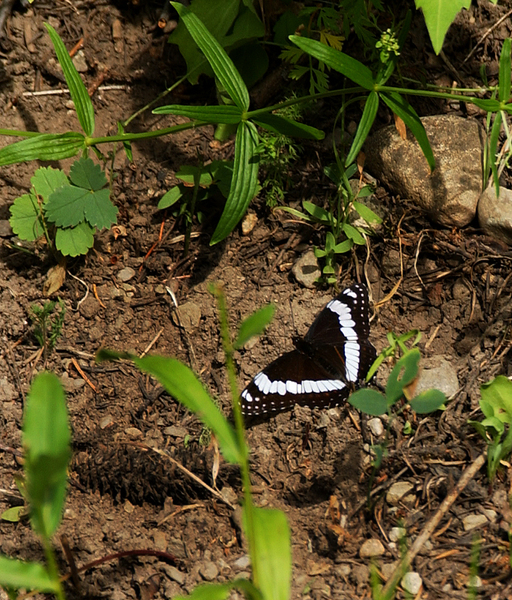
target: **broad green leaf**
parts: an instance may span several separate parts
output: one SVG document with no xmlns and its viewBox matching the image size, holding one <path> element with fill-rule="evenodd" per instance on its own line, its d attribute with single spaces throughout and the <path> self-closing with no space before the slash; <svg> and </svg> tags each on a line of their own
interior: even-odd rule
<svg viewBox="0 0 512 600">
<path fill-rule="evenodd" d="M 448 29 L 461 9 L 470 7 L 471 0 L 415 0 L 416 8 L 422 9 L 425 21 L 434 50 L 436 54 L 440 53 Z"/>
<path fill-rule="evenodd" d="M 284 117 L 283 116 L 268 113 L 266 114 L 261 114 L 251 120 L 258 125 L 267 130 L 287 136 L 313 140 L 322 140 L 325 136 L 324 132 L 315 128 Z"/>
<path fill-rule="evenodd" d="M 401 357 L 394 367 L 388 378 L 386 386 L 386 396 L 389 406 L 390 406 L 400 399 L 403 394 L 403 388 L 412 382 L 418 374 L 418 367 L 420 359 L 420 353 L 417 348 L 413 348 Z"/>
<path fill-rule="evenodd" d="M 258 143 L 258 137 L 256 126 L 249 122 L 242 122 L 238 125 L 235 144 L 235 153 L 230 191 L 220 220 L 213 234 L 210 244 L 216 244 L 228 236 L 244 215 L 250 203 L 256 195 L 258 188 L 258 158 L 256 152 L 256 147 Z"/>
<path fill-rule="evenodd" d="M 309 201 L 303 201 L 303 208 L 316 219 L 321 222 L 328 223 L 331 221 L 331 216 L 326 210 L 319 206 Z"/>
<path fill-rule="evenodd" d="M 34 194 L 30 193 L 17 198 L 9 209 L 11 216 L 9 220 L 13 232 L 21 239 L 27 241 L 34 241 L 39 238 L 44 234 L 44 229 L 42 225 L 40 213 L 41 209 L 38 204 L 37 198 Z"/>
<path fill-rule="evenodd" d="M 22 588 L 44 592 L 51 593 L 57 592 L 59 588 L 59 583 L 51 578 L 50 575 L 44 566 L 33 562 L 26 562 L 10 558 L 4 556 L 0 556 L 0 585 L 7 588 L 18 589 Z"/>
<path fill-rule="evenodd" d="M 163 106 L 153 110 L 153 114 L 172 114 L 184 116 L 193 120 L 198 120 L 203 122 L 216 124 L 220 123 L 227 124 L 238 124 L 242 119 L 243 111 L 237 106 L 229 105 L 207 106 L 202 107 L 175 105 Z"/>
<path fill-rule="evenodd" d="M 369 224 L 374 223 L 380 224 L 382 221 L 381 217 L 365 205 L 357 201 L 353 201 L 353 207 L 362 218 Z"/>
<path fill-rule="evenodd" d="M 56 161 L 74 156 L 85 147 L 84 142 L 85 138 L 81 133 L 69 132 L 62 134 L 42 134 L 37 136 L 33 136 L 0 149 L 0 166 L 35 160 L 39 160 Z"/>
<path fill-rule="evenodd" d="M 194 186 L 198 172 L 199 174 L 199 185 L 205 187 L 210 186 L 213 182 L 213 176 L 210 171 L 209 166 L 201 168 L 195 166 L 185 165 L 184 164 L 174 176 L 190 186 Z"/>
<path fill-rule="evenodd" d="M 247 512 L 244 508 L 243 515 L 244 530 L 247 536 L 254 534 L 254 541 L 253 572 L 257 574 L 258 580 L 254 582 L 260 589 L 265 600 L 289 600 L 291 589 L 292 562 L 291 557 L 291 541 L 289 527 L 285 514 L 279 510 L 254 507 L 252 511 L 254 529 L 251 533 L 247 519 Z"/>
<path fill-rule="evenodd" d="M 362 115 L 351 147 L 345 161 L 345 166 L 350 165 L 357 157 L 362 146 L 367 138 L 376 116 L 379 104 L 379 97 L 377 92 L 373 91 L 368 95 Z"/>
<path fill-rule="evenodd" d="M 31 517 L 34 527 L 39 534 L 48 538 L 54 533 L 60 523 L 66 495 L 67 481 L 67 468 L 71 455 L 70 443 L 71 437 L 64 391 L 57 377 L 51 373 L 45 372 L 38 375 L 34 380 L 28 395 L 24 414 L 23 433 L 23 443 L 25 450 L 28 499 L 31 507 Z"/>
<path fill-rule="evenodd" d="M 231 99 L 241 110 L 248 110 L 250 102 L 248 90 L 243 80 L 228 55 L 224 49 L 196 15 L 188 8 L 178 2 L 171 2 L 194 40 L 204 54 L 213 70 L 221 85 L 224 88 Z M 219 11 L 216 17 L 218 20 L 223 18 L 224 9 Z"/>
<path fill-rule="evenodd" d="M 433 412 L 443 407 L 443 406 L 446 401 L 446 395 L 438 389 L 433 389 L 422 392 L 411 400 L 410 403 L 412 410 L 419 414 L 425 414 Z"/>
<path fill-rule="evenodd" d="M 36 170 L 34 175 L 31 179 L 31 183 L 36 193 L 43 197 L 45 203 L 47 201 L 51 193 L 62 186 L 68 184 L 68 179 L 66 175 L 62 170 L 49 167 L 47 168 L 41 167 Z"/>
<path fill-rule="evenodd" d="M 86 88 L 79 75 L 74 65 L 64 44 L 53 27 L 46 23 L 45 26 L 53 43 L 58 60 L 62 68 L 73 101 L 76 109 L 78 119 L 82 128 L 85 133 L 89 137 L 93 135 L 95 126 L 94 121 L 94 109 L 90 98 Z"/>
<path fill-rule="evenodd" d="M 388 412 L 388 403 L 385 396 L 375 390 L 366 388 L 357 390 L 349 397 L 348 402 L 357 409 L 368 415 L 375 416 L 379 416 Z"/>
<path fill-rule="evenodd" d="M 272 304 L 260 309 L 242 321 L 239 330 L 234 346 L 237 350 L 241 348 L 253 337 L 261 334 L 270 322 L 272 319 L 275 312 L 275 305 Z"/>
<path fill-rule="evenodd" d="M 101 189 L 90 194 L 90 197 L 85 207 L 85 216 L 89 224 L 100 230 L 103 229 L 110 229 L 111 226 L 117 222 L 118 209 L 114 205 L 110 199 L 110 193 L 109 189 Z"/>
<path fill-rule="evenodd" d="M 188 596 L 177 596 L 172 600 L 224 600 L 229 596 L 231 591 L 236 589 L 244 592 L 245 597 L 249 600 L 264 600 L 258 589 L 247 579 L 239 579 L 225 583 L 207 583 L 196 586 Z"/>
<path fill-rule="evenodd" d="M 354 227 L 348 223 L 344 223 L 342 226 L 342 229 L 346 236 L 353 241 L 356 245 L 365 245 L 366 241 L 363 235 Z"/>
<path fill-rule="evenodd" d="M 92 192 L 90 190 L 70 185 L 65 185 L 56 190 L 51 194 L 45 207 L 45 213 L 48 220 L 54 223 L 59 227 L 73 227 L 84 221 L 85 215 L 85 209 L 92 196 Z"/>
<path fill-rule="evenodd" d="M 490 382 L 481 386 L 481 403 L 485 402 L 488 407 L 486 414 L 489 414 L 491 410 L 494 417 L 498 418 L 502 423 L 512 423 L 512 383 L 507 377 L 500 375 Z"/>
<path fill-rule="evenodd" d="M 125 353 L 111 351 L 102 349 L 97 353 L 97 361 L 112 360 L 121 358 L 131 360 L 143 371 L 151 374 L 163 385 L 167 392 L 199 417 L 205 425 L 211 429 L 216 436 L 225 459 L 229 462 L 241 464 L 242 456 L 242 451 L 239 447 L 235 432 L 231 426 L 190 368 L 175 359 L 158 356 L 148 356 L 141 358 Z"/>
<path fill-rule="evenodd" d="M 485 111 L 490 112 L 498 112 L 501 107 L 501 101 L 494 99 L 489 99 L 471 98 L 471 103 Z"/>
<path fill-rule="evenodd" d="M 57 228 L 55 239 L 56 248 L 65 256 L 73 256 L 85 255 L 94 244 L 94 229 L 85 221 L 75 227 L 61 228 Z"/>
<path fill-rule="evenodd" d="M 315 40 L 294 35 L 288 38 L 301 49 L 340 73 L 357 84 L 369 91 L 373 90 L 374 84 L 373 74 L 364 64 L 349 56 Z"/>
<path fill-rule="evenodd" d="M 0 519 L 12 522 L 18 522 L 24 517 L 28 517 L 28 510 L 26 506 L 15 506 L 3 511 L 0 515 Z"/>
<path fill-rule="evenodd" d="M 435 161 L 431 147 L 423 125 L 415 110 L 400 94 L 394 93 L 384 93 L 380 94 L 382 99 L 393 112 L 395 114 L 401 118 L 413 134 L 423 152 L 431 170 L 435 169 Z"/>
<path fill-rule="evenodd" d="M 162 210 L 167 208 L 175 204 L 179 199 L 183 197 L 183 191 L 180 185 L 179 185 L 172 188 L 167 192 L 164 195 L 160 200 L 158 204 L 158 209 Z"/>
<path fill-rule="evenodd" d="M 78 187 L 84 188 L 88 190 L 96 191 L 100 190 L 106 186 L 108 182 L 104 172 L 99 164 L 94 163 L 91 158 L 81 158 L 74 162 L 70 169 L 69 178 L 72 184 Z"/>
<path fill-rule="evenodd" d="M 354 244 L 352 240 L 348 239 L 335 245 L 333 249 L 334 253 L 338 254 L 342 254 L 347 252 L 352 248 Z"/>
</svg>

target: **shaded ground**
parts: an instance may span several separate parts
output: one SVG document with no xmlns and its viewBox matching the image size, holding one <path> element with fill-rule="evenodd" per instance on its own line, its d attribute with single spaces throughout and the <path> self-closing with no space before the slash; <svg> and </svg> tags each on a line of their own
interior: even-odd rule
<svg viewBox="0 0 512 600">
<path fill-rule="evenodd" d="M 184 261 L 182 232 L 173 218 L 156 210 L 157 199 L 175 182 L 174 171 L 183 164 L 196 164 L 198 152 L 207 160 L 231 155 L 232 143 L 217 151 L 209 128 L 135 145 L 132 165 L 118 152 L 113 193 L 123 234 L 101 233 L 93 252 L 69 265 L 70 275 L 59 293 L 67 307 L 62 337 L 47 366 L 63 377 L 68 394 L 75 448 L 69 498 L 60 533 L 66 537 L 78 566 L 116 552 L 134 549 L 163 550 L 177 557 L 176 566 L 148 556 L 107 562 L 83 574 L 79 590 L 69 586 L 69 597 L 168 598 L 191 590 L 201 580 L 221 581 L 249 572 L 236 511 L 149 447 L 168 450 L 175 460 L 211 486 L 215 451 L 199 422 L 130 365 L 95 365 L 93 357 L 100 346 L 179 357 L 193 367 L 228 412 L 229 400 L 213 299 L 208 290 L 208 282 L 223 281 L 233 324 L 269 300 L 278 305 L 277 316 L 262 339 L 236 357 L 242 386 L 269 361 L 288 349 L 296 330 L 303 334 L 332 292 L 301 289 L 290 274 L 292 263 L 308 248 L 322 240 L 322 233 L 267 211 L 263 200 L 254 202 L 259 221 L 249 237 L 237 231 L 224 243 L 212 248 L 207 245 L 215 217 L 193 238 L 189 257 Z M 404 265 L 404 280 L 397 292 L 374 313 L 371 338 L 379 351 L 385 346 L 387 331 L 422 330 L 422 356 L 444 356 L 458 371 L 460 389 L 445 411 L 420 420 L 412 414 L 413 435 L 403 434 L 404 418 L 392 426 L 388 457 L 372 486 L 374 505 L 370 512 L 365 504 L 372 471 L 354 411 L 296 409 L 248 431 L 257 503 L 284 509 L 292 528 L 294 576 L 292 598 L 370 598 L 368 561 L 358 555 L 365 538 L 380 538 L 386 550 L 379 563 L 384 576 L 401 551 L 389 538 L 393 526 L 404 525 L 412 542 L 467 467 L 485 448 L 466 421 L 478 408 L 479 386 L 499 373 L 509 374 L 511 300 L 510 251 L 474 230 L 450 231 L 432 229 L 405 200 L 392 198 L 380 187 L 376 194 L 388 214 L 381 234 L 371 241 L 369 256 L 363 251 L 343 261 L 340 287 L 357 279 L 368 279 L 374 304 L 386 297 L 400 277 L 400 260 Z M 115 133 L 116 124 L 152 100 L 182 74 L 180 59 L 155 28 L 159 8 L 153 5 L 121 11 L 107 3 L 36 5 L 34 15 L 16 12 L 10 23 L 3 62 L 0 128 L 61 131 L 78 127 L 66 96 L 22 96 L 39 82 L 43 90 L 63 87 L 50 63 L 51 48 L 40 24 L 50 20 L 70 48 L 83 36 L 89 86 L 106 72 L 105 83 L 126 85 L 125 89 L 96 92 L 97 134 Z M 464 490 L 413 564 L 425 583 L 422 598 L 466 598 L 474 531 L 465 532 L 461 520 L 469 514 L 485 514 L 489 521 L 477 531 L 483 539 L 479 561 L 482 598 L 508 598 L 512 594 L 508 559 L 509 473 L 507 465 L 491 489 L 483 471 Z M 0 409 L 1 427 L 0 481 L 2 510 L 16 502 L 6 492 L 15 493 L 14 475 L 20 472 L 20 430 L 24 397 L 34 372 L 44 367 L 30 330 L 30 305 L 44 302 L 42 288 L 49 266 L 42 246 L 33 257 L 14 248 L 8 228 L 2 228 L 0 287 Z M 467 85 L 478 80 L 478 63 L 485 62 L 492 83 L 501 40 L 510 35 L 509 20 L 487 38 L 468 67 L 460 67 L 470 47 L 507 10 L 508 2 L 496 9 L 478 8 L 455 25 L 458 34 L 445 50 Z M 322 175 L 322 165 L 331 160 L 329 144 L 306 145 L 300 162 L 294 168 L 288 202 L 294 204 L 305 198 L 320 202 L 332 191 Z M 450 69 L 426 49 L 426 33 L 418 16 L 413 25 L 413 44 L 406 51 L 406 66 L 412 71 L 422 68 L 432 81 L 451 80 Z M 42 551 L 27 523 L 0 522 L 0 552 L 13 556 L 42 560 Z M 31 164 L 1 168 L 0 219 L 8 219 L 12 200 L 28 190 L 35 166 Z M 215 483 L 223 498 L 235 506 L 241 491 L 237 472 L 222 464 Z M 194 319 L 185 329 L 178 327 L 165 286 L 173 288 L 180 304 L 195 303 Z M 207 81 L 199 90 L 184 86 L 165 102 L 207 102 L 213 93 Z M 407 499 L 391 507 L 384 494 L 394 481 L 408 481 L 413 487 Z M 135 131 L 165 126 L 172 121 L 148 114 L 135 121 Z M 454 110 L 449 105 L 423 106 L 421 114 Z M 30 53 L 23 34 L 30 27 L 38 49 Z M 143 258 L 157 239 L 164 219 L 164 238 L 147 260 Z M 122 21 L 122 39 L 112 40 L 114 19 Z M 135 271 L 127 282 L 118 277 L 127 266 Z M 57 540 L 62 572 L 69 570 Z M 325 116 L 335 109 L 325 104 Z"/>
</svg>

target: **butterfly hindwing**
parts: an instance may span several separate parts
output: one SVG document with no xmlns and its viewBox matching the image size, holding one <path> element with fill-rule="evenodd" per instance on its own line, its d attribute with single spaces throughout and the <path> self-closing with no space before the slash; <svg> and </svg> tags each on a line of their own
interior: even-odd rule
<svg viewBox="0 0 512 600">
<path fill-rule="evenodd" d="M 376 351 L 369 339 L 369 302 L 366 287 L 362 284 L 354 284 L 328 303 L 315 320 L 304 338 L 296 343 L 296 349 L 281 356 L 256 375 L 241 395 L 242 412 L 248 417 L 276 414 L 293 408 L 295 404 L 312 407 L 332 407 L 343 403 L 357 384 L 364 379 L 376 356 Z"/>
</svg>

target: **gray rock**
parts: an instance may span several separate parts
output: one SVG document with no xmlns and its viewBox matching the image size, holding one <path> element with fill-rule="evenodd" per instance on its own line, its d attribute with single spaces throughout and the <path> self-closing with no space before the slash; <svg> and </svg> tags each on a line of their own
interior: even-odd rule
<svg viewBox="0 0 512 600">
<path fill-rule="evenodd" d="M 234 562 L 235 567 L 240 569 L 244 569 L 244 570 L 248 568 L 250 564 L 250 557 L 247 555 L 243 555 Z"/>
<path fill-rule="evenodd" d="M 80 314 L 87 319 L 91 319 L 98 313 L 100 306 L 99 302 L 92 296 L 90 295 L 81 302 L 79 309 Z"/>
<path fill-rule="evenodd" d="M 183 327 L 186 331 L 191 332 L 195 330 L 199 325 L 202 314 L 199 306 L 192 302 L 186 302 L 186 303 L 178 307 L 173 315 L 172 314 L 173 320 L 178 326 Z"/>
<path fill-rule="evenodd" d="M 374 436 L 379 437 L 384 433 L 384 428 L 381 419 L 376 417 L 377 418 L 373 418 L 368 421 L 368 426 L 370 430 Z"/>
<path fill-rule="evenodd" d="M 362 545 L 359 552 L 361 558 L 370 558 L 374 557 L 381 556 L 385 553 L 385 549 L 382 543 L 378 539 L 374 538 L 365 541 Z"/>
<path fill-rule="evenodd" d="M 430 389 L 434 388 L 443 392 L 448 398 L 457 392 L 459 388 L 459 383 L 456 371 L 450 362 L 441 357 L 432 357 L 422 360 L 422 366 L 423 368 L 420 374 L 416 389 L 417 394 Z"/>
<path fill-rule="evenodd" d="M 213 581 L 218 577 L 219 571 L 215 563 L 211 561 L 206 561 L 199 567 L 199 574 L 207 581 Z"/>
<path fill-rule="evenodd" d="M 488 523 L 488 520 L 486 516 L 482 514 L 470 514 L 463 518 L 462 523 L 463 521 L 463 526 L 465 531 L 469 531 L 478 527 L 480 527 Z"/>
<path fill-rule="evenodd" d="M 402 579 L 401 584 L 403 589 L 410 594 L 415 595 L 420 591 L 422 584 L 422 580 L 420 576 L 417 572 L 408 572 Z"/>
<path fill-rule="evenodd" d="M 369 138 L 365 146 L 366 158 L 366 166 L 370 172 L 387 185 L 393 192 L 413 201 L 435 221 L 447 226 L 466 226 L 475 216 L 482 185 L 482 159 L 483 137 L 481 128 L 476 120 L 466 119 L 453 115 L 428 116 L 421 119 L 430 142 L 436 163 L 436 168 L 432 174 L 421 149 L 408 129 L 406 141 L 402 139 L 394 126 L 384 128 Z"/>
<path fill-rule="evenodd" d="M 185 581 L 185 574 L 177 569 L 177 568 L 171 565 L 163 564 L 163 569 L 170 579 L 176 582 L 180 585 L 183 585 Z"/>
<path fill-rule="evenodd" d="M 125 282 L 127 282 L 134 277 L 136 273 L 134 269 L 130 267 L 125 267 L 118 272 L 117 277 L 120 281 Z"/>
<path fill-rule="evenodd" d="M 292 268 L 292 273 L 300 284 L 307 288 L 314 288 L 316 280 L 322 275 L 318 265 L 318 261 L 313 251 L 309 250 L 296 261 Z"/>
<path fill-rule="evenodd" d="M 393 483 L 386 495 L 386 499 L 387 503 L 393 506 L 396 506 L 404 496 L 413 490 L 414 486 L 411 482 L 404 481 Z"/>
<path fill-rule="evenodd" d="M 508 244 L 512 244 L 512 190 L 500 186 L 499 191 L 499 197 L 496 196 L 496 192 L 494 186 L 490 186 L 481 195 L 478 205 L 478 216 L 480 227 L 489 235 Z"/>
</svg>

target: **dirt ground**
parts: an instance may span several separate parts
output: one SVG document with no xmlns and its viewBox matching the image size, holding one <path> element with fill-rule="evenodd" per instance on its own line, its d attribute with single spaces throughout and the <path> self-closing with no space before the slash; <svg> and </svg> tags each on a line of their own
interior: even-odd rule
<svg viewBox="0 0 512 600">
<path fill-rule="evenodd" d="M 195 223 L 190 254 L 183 258 L 183 223 L 157 209 L 158 200 L 176 181 L 174 173 L 182 165 L 231 156 L 234 144 L 216 145 L 211 127 L 133 145 L 133 164 L 117 148 L 113 199 L 119 210 L 120 235 L 104 231 L 87 257 L 68 262 L 68 276 L 59 293 L 67 308 L 62 335 L 46 366 L 63 378 L 68 397 L 74 448 L 68 503 L 55 545 L 63 574 L 70 570 L 60 541 L 64 535 L 78 568 L 116 553 L 141 550 L 158 552 L 106 560 L 80 574 L 79 586 L 67 583 L 68 598 L 159 599 L 189 592 L 200 581 L 221 581 L 249 574 L 247 550 L 241 537 L 236 507 L 241 491 L 238 473 L 223 462 L 213 482 L 214 449 L 200 423 L 149 379 L 127 364 L 95 364 L 94 355 L 100 347 L 176 356 L 191 365 L 228 413 L 229 397 L 214 303 L 207 284 L 223 281 L 233 326 L 264 303 L 275 302 L 278 314 L 265 335 L 236 356 L 241 388 L 262 367 L 290 347 L 295 332 L 303 333 L 334 291 L 303 289 L 291 275 L 291 265 L 305 250 L 322 241 L 322 232 L 268 210 L 262 197 L 250 209 L 259 217 L 255 229 L 245 237 L 238 228 L 226 241 L 212 248 L 208 243 L 218 215 L 211 206 L 202 225 Z M 293 550 L 293 599 L 370 599 L 370 561 L 358 554 L 365 539 L 379 538 L 386 552 L 376 561 L 384 577 L 401 554 L 400 545 L 389 538 L 393 527 L 405 527 L 410 546 L 464 471 L 486 448 L 466 419 L 478 417 L 479 386 L 499 374 L 510 375 L 511 255 L 509 248 L 470 227 L 460 232 L 435 228 L 405 201 L 378 187 L 376 195 L 386 215 L 384 226 L 368 245 L 342 260 L 339 288 L 361 279 L 369 281 L 373 303 L 383 299 L 398 282 L 402 259 L 405 277 L 395 294 L 372 314 L 371 339 L 379 351 L 387 345 L 386 333 L 418 329 L 424 334 L 420 346 L 424 358 L 442 356 L 456 368 L 460 388 L 444 410 L 425 418 L 405 414 L 392 426 L 388 455 L 374 481 L 357 411 L 295 409 L 248 430 L 257 505 L 281 508 L 290 520 Z M 38 2 L 30 11 L 15 7 L 1 50 L 0 127 L 51 132 L 78 129 L 67 95 L 23 96 L 24 92 L 62 88 L 42 22 L 51 22 L 71 49 L 83 36 L 86 67 L 82 75 L 88 87 L 100 82 L 123 87 L 93 93 L 97 136 L 116 133 L 117 124 L 153 100 L 185 72 L 177 50 L 158 29 L 159 3 L 72 2 Z M 0 511 L 17 503 L 14 477 L 20 473 L 21 427 L 24 398 L 34 373 L 45 368 L 31 329 L 30 306 L 44 304 L 42 289 L 51 261 L 41 245 L 31 255 L 18 249 L 6 222 L 13 199 L 29 190 L 35 163 L 0 168 L 0 267 L 0 420 Z M 508 533 L 511 519 L 507 496 L 511 482 L 509 465 L 504 465 L 492 487 L 483 468 L 460 495 L 412 565 L 424 582 L 418 598 L 467 598 L 474 535 L 481 537 L 478 598 L 512 598 Z M 435 83 L 452 82 L 451 64 L 466 87 L 479 82 L 479 65 L 484 63 L 490 84 L 496 81 L 499 49 L 511 32 L 510 17 L 489 34 L 466 65 L 463 60 L 482 35 L 512 6 L 509 0 L 496 7 L 481 1 L 455 23 L 445 49 L 447 63 L 432 54 L 420 13 L 415 16 L 402 71 Z M 321 170 L 331 159 L 329 143 L 307 143 L 293 168 L 286 203 L 298 207 L 304 198 L 321 204 L 333 190 Z M 1 522 L 0 553 L 40 561 L 44 554 L 28 523 Z M 198 87 L 182 85 L 162 102 L 214 103 L 213 83 L 204 79 Z M 131 131 L 144 131 L 179 121 L 145 112 L 132 123 Z M 173 289 L 180 305 L 187 305 L 192 319 L 185 329 L 179 327 L 165 285 Z M 396 481 L 411 483 L 410 494 L 395 507 L 388 502 L 386 492 Z M 325 102 L 310 123 L 329 132 L 336 105 Z M 457 105 L 426 103 L 416 107 L 422 115 L 465 110 Z M 470 514 L 486 515 L 488 521 L 476 530 L 464 531 L 463 518 Z M 219 492 L 213 494 L 179 468 L 178 463 Z M 121 23 L 121 37 L 112 39 L 114 21 Z M 149 449 L 167 449 L 175 463 Z M 163 238 L 146 260 L 163 224 Z M 405 418 L 411 420 L 413 433 L 404 434 Z M 67 170 L 71 160 L 52 165 Z M 371 510 L 365 499 L 372 488 Z M 380 125 L 391 117 L 383 112 Z"/>
</svg>

